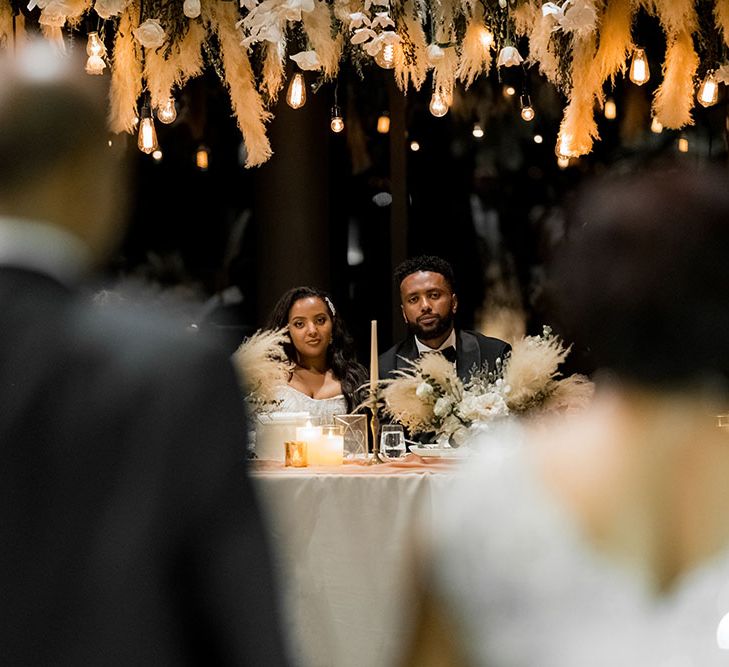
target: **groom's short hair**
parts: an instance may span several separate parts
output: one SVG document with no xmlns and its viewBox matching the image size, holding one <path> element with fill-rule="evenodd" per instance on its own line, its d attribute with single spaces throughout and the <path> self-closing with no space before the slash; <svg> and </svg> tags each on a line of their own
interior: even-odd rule
<svg viewBox="0 0 729 667">
<path fill-rule="evenodd" d="M 453 269 L 449 262 L 437 256 L 429 255 L 420 255 L 404 261 L 395 268 L 394 277 L 397 286 L 399 287 L 405 278 L 410 275 L 417 272 L 429 272 L 438 273 L 442 275 L 452 292 L 455 292 L 455 279 Z"/>
</svg>

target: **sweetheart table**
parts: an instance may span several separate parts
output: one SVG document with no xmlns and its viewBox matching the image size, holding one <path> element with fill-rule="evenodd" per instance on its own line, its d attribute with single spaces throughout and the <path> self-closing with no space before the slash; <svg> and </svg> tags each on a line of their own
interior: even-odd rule
<svg viewBox="0 0 729 667">
<path fill-rule="evenodd" d="M 454 462 L 425 460 L 411 454 L 402 461 L 373 466 L 351 463 L 336 467 L 285 468 L 279 463 L 260 461 L 252 463 L 251 474 L 269 532 L 275 567 L 281 590 L 284 628 L 293 662 L 304 667 L 380 667 L 396 664 L 413 615 L 413 532 L 416 517 L 428 521 L 434 493 L 453 479 L 456 469 Z"/>
</svg>

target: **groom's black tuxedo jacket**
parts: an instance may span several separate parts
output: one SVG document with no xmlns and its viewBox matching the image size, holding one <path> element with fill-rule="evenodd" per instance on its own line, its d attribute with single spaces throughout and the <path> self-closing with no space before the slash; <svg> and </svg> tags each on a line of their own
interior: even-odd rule
<svg viewBox="0 0 729 667">
<path fill-rule="evenodd" d="M 0 269 L 0 665 L 172 665 L 195 664 L 282 665 L 264 534 L 245 467 L 245 424 L 233 371 L 226 356 L 201 342 L 140 317 L 93 307 L 48 277 L 20 269 Z"/>
<path fill-rule="evenodd" d="M 474 366 L 478 368 L 487 363 L 489 369 L 494 369 L 497 357 L 504 361 L 504 355 L 511 349 L 509 344 L 496 338 L 488 337 L 476 332 L 464 330 L 456 330 L 456 365 L 458 376 L 466 383 Z M 379 357 L 379 371 L 380 379 L 394 378 L 393 370 L 407 370 L 410 366 L 407 361 L 417 359 L 419 354 L 414 335 L 411 335 L 388 350 Z"/>
</svg>

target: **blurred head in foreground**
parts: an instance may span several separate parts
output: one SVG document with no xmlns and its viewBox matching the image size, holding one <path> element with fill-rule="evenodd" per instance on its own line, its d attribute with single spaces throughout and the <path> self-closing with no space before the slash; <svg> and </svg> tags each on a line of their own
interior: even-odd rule
<svg viewBox="0 0 729 667">
<path fill-rule="evenodd" d="M 67 230 L 88 247 L 91 260 L 96 263 L 104 259 L 117 243 L 121 232 L 121 195 L 125 190 L 118 158 L 107 144 L 107 131 L 105 123 L 106 87 L 102 78 L 85 75 L 82 61 L 74 57 L 61 56 L 48 42 L 32 41 L 19 48 L 17 55 L 0 58 L 0 215 L 18 221 L 27 220 L 50 224 Z"/>
<path fill-rule="evenodd" d="M 605 180 L 584 191 L 572 212 L 569 237 L 552 270 L 552 289 L 566 336 L 587 349 L 596 368 L 607 370 L 627 383 L 661 390 L 698 389 L 727 393 L 729 386 L 729 284 L 726 264 L 729 258 L 729 178 L 726 173 L 674 171 Z"/>
</svg>

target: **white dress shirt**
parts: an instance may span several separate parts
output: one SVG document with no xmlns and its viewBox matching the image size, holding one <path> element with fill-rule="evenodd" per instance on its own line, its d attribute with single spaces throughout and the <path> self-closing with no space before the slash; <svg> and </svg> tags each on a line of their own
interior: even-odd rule
<svg viewBox="0 0 729 667">
<path fill-rule="evenodd" d="M 451 347 L 456 348 L 456 336 L 455 329 L 452 329 L 450 334 L 442 344 L 437 348 L 431 348 L 420 341 L 416 335 L 415 340 L 419 355 L 428 352 L 440 351 L 446 348 Z"/>
<path fill-rule="evenodd" d="M 46 274 L 65 284 L 72 284 L 78 281 L 91 266 L 91 253 L 86 244 L 73 234 L 53 225 L 35 221 L 14 219 L 0 216 L 0 265 L 22 268 Z"/>
</svg>

